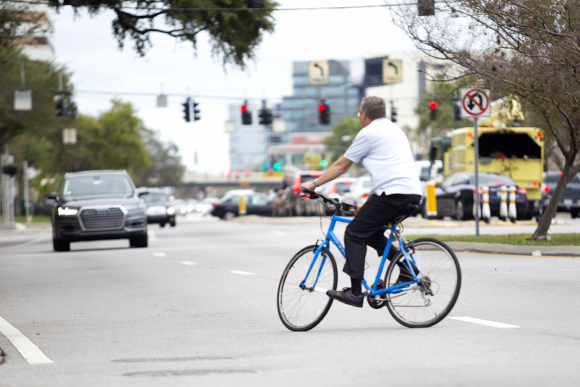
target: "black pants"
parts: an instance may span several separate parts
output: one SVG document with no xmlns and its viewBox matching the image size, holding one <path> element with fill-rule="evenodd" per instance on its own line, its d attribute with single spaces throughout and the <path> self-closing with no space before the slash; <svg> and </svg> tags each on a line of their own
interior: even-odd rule
<svg viewBox="0 0 580 387">
<path fill-rule="evenodd" d="M 346 261 L 343 271 L 348 274 L 351 278 L 362 280 L 364 277 L 364 270 L 367 245 L 373 247 L 377 252 L 382 257 L 387 241 L 381 226 L 387 225 L 393 219 L 400 214 L 403 209 L 410 203 L 418 205 L 421 199 L 421 195 L 410 195 L 398 194 L 386 195 L 382 195 L 370 195 L 368 200 L 355 217 L 351 223 L 347 226 L 344 239 L 345 243 Z M 394 252 L 395 247 L 391 244 L 391 250 L 389 254 L 389 260 Z"/>
</svg>

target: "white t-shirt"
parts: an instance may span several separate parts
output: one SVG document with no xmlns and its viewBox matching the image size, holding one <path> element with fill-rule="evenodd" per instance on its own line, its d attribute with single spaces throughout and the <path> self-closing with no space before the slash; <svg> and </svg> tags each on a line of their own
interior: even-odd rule
<svg viewBox="0 0 580 387">
<path fill-rule="evenodd" d="M 371 194 L 380 195 L 384 193 L 388 195 L 395 194 L 414 194 L 421 195 L 422 193 L 419 177 L 415 169 L 413 157 L 409 142 L 403 131 L 395 124 L 385 118 L 380 118 L 373 121 L 359 132 L 351 145 L 343 156 L 357 164 L 362 158 L 362 164 L 369 173 L 373 184 Z"/>
</svg>

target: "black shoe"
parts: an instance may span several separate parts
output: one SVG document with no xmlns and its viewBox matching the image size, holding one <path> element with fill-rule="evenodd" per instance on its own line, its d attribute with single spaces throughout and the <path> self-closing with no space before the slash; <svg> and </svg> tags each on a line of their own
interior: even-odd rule
<svg viewBox="0 0 580 387">
<path fill-rule="evenodd" d="M 359 308 L 363 307 L 364 295 L 356 296 L 352 294 L 352 290 L 349 288 L 344 288 L 342 291 L 328 290 L 326 294 L 332 299 L 334 299 L 344 303 L 348 305 L 351 305 Z"/>
<path fill-rule="evenodd" d="M 409 282 L 411 282 L 415 281 L 413 276 L 405 262 L 398 262 L 397 265 L 399 266 L 400 272 L 398 277 L 396 281 L 395 282 L 395 286 Z M 418 275 L 419 272 L 417 267 L 412 263 L 410 264 L 412 265 L 416 275 Z"/>
</svg>

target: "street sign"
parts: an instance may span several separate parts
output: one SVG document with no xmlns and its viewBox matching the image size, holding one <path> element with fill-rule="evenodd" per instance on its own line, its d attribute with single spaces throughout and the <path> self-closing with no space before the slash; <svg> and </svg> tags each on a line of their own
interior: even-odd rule
<svg viewBox="0 0 580 387">
<path fill-rule="evenodd" d="M 31 90 L 16 90 L 14 94 L 14 110 L 19 111 L 30 111 L 32 108 L 32 97 Z"/>
<path fill-rule="evenodd" d="M 461 118 L 488 117 L 491 115 L 490 98 L 490 89 L 466 88 L 461 88 Z"/>
<path fill-rule="evenodd" d="M 328 84 L 329 80 L 329 61 L 320 61 L 318 62 L 309 62 L 308 70 L 309 82 L 310 85 L 323 85 Z"/>
<path fill-rule="evenodd" d="M 77 136 L 76 129 L 74 128 L 70 128 L 66 129 L 63 129 L 63 144 L 67 144 L 72 145 L 76 144 L 77 140 Z"/>
<path fill-rule="evenodd" d="M 403 81 L 403 65 L 402 60 L 398 60 L 384 59 L 383 62 L 383 83 L 394 83 Z"/>
</svg>

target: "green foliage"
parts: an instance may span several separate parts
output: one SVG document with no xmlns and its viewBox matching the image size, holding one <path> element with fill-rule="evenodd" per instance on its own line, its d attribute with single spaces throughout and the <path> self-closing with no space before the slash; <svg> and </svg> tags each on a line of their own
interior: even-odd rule
<svg viewBox="0 0 580 387">
<path fill-rule="evenodd" d="M 98 0 L 78 0 L 74 7 L 76 11 L 85 8 L 93 15 L 105 10 L 112 10 L 118 17 L 112 22 L 113 32 L 118 41 L 119 47 L 123 49 L 125 37 L 133 39 L 136 51 L 142 56 L 151 45 L 150 34 L 155 33 L 163 33 L 183 41 L 190 41 L 195 49 L 197 45 L 197 35 L 204 30 L 209 35 L 214 55 L 223 57 L 223 64 L 232 63 L 243 68 L 248 60 L 253 58 L 254 51 L 261 41 L 264 32 L 272 32 L 274 28 L 274 19 L 269 11 L 244 11 L 240 12 L 191 10 L 186 10 L 191 8 L 214 9 L 247 9 L 247 0 Z M 276 2 L 265 0 L 264 4 L 265 8 L 273 8 L 277 6 Z M 60 0 L 48 0 L 57 10 L 60 6 Z M 140 10 L 135 9 L 136 4 Z"/>
<path fill-rule="evenodd" d="M 424 133 L 429 126 L 433 137 L 444 131 L 450 129 L 464 127 L 473 125 L 472 121 L 464 119 L 455 122 L 454 115 L 454 100 L 459 100 L 459 88 L 465 87 L 466 81 L 460 82 L 450 82 L 436 81 L 432 83 L 432 89 L 421 94 L 418 104 L 414 112 L 420 116 L 419 125 L 417 129 L 417 133 Z M 430 120 L 430 109 L 428 105 L 431 100 L 437 103 L 437 113 L 435 122 Z"/>
<path fill-rule="evenodd" d="M 543 240 L 531 240 L 532 234 L 520 234 L 498 235 L 481 235 L 477 237 L 473 235 L 453 235 L 434 234 L 430 235 L 405 235 L 405 239 L 412 240 L 427 237 L 434 238 L 446 242 L 452 242 L 488 243 L 499 244 L 519 245 L 550 246 L 580 246 L 580 241 L 579 234 L 550 234 L 551 241 Z"/>
<path fill-rule="evenodd" d="M 31 10 L 34 5 L 23 2 L 17 3 L 4 1 L 0 1 L 0 47 L 10 47 L 14 44 L 14 40 L 19 36 L 31 36 L 40 29 L 39 23 L 43 16 L 39 13 L 31 12 Z"/>
<path fill-rule="evenodd" d="M 354 117 L 348 117 L 337 122 L 333 127 L 331 136 L 327 137 L 323 142 L 326 148 L 326 151 L 330 153 L 331 157 L 331 162 L 334 162 L 344 155 L 346 151 L 351 144 L 353 140 L 361 129 L 361 126 L 358 118 Z"/>
<path fill-rule="evenodd" d="M 181 184 L 181 179 L 186 168 L 181 163 L 177 147 L 174 143 L 165 144 L 160 141 L 154 131 L 145 128 L 141 128 L 141 134 L 143 141 L 151 159 L 151 163 L 149 167 L 145 168 L 133 176 L 134 181 L 137 186 L 173 186 Z"/>
<path fill-rule="evenodd" d="M 69 76 L 64 67 L 60 67 L 52 63 L 45 64 L 30 60 L 13 47 L 0 47 L 0 145 L 4 145 L 17 135 L 25 133 L 38 136 L 46 132 L 48 128 L 56 125 L 57 119 L 54 106 L 53 98 L 58 91 L 58 74 L 63 73 L 63 81 L 66 88 L 72 88 L 67 84 Z M 24 87 L 32 89 L 32 111 L 14 111 L 14 93 L 21 85 L 21 65 L 24 66 L 26 83 Z"/>
</svg>

